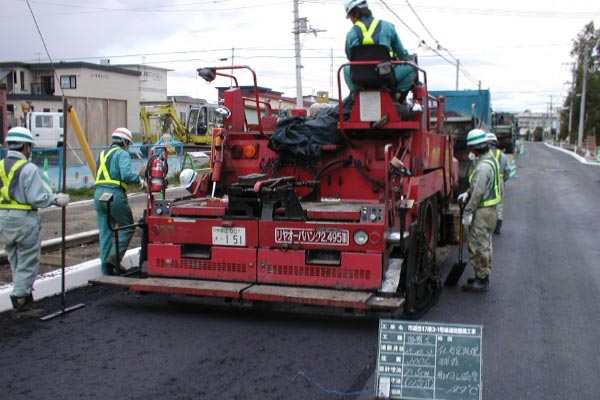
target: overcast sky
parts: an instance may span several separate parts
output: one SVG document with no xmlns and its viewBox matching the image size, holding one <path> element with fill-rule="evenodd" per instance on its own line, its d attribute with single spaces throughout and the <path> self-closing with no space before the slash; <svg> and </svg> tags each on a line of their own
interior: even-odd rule
<svg viewBox="0 0 600 400">
<path fill-rule="evenodd" d="M 112 65 L 129 63 L 144 64 L 172 69 L 168 74 L 168 95 L 186 95 L 216 101 L 216 89 L 195 76 L 197 67 L 220 65 L 248 65 L 256 71 L 259 85 L 283 92 L 288 97 L 296 97 L 296 76 L 293 27 L 293 0 L 28 0 L 3 0 L 0 22 L 0 61 L 48 62 L 44 42 L 53 61 L 84 61 L 97 63 L 102 58 L 110 59 Z M 600 3 L 589 0 L 552 1 L 540 0 L 490 2 L 478 0 L 368 0 L 375 17 L 393 22 L 407 50 L 418 55 L 420 66 L 427 71 L 429 90 L 454 90 L 456 86 L 456 59 L 460 60 L 458 89 L 489 89 L 492 94 L 492 107 L 498 111 L 547 111 L 552 101 L 553 107 L 561 106 L 571 81 L 571 43 L 587 23 L 594 21 L 597 30 L 600 26 Z M 302 86 L 304 96 L 322 90 L 329 91 L 331 97 L 337 98 L 337 70 L 345 62 L 344 41 L 351 24 L 345 17 L 342 0 L 305 0 L 299 2 L 299 16 L 308 19 L 308 27 L 317 32 L 302 35 Z M 240 84 L 251 84 L 250 74 L 239 76 Z M 34 16 L 44 40 L 37 31 Z"/>
</svg>

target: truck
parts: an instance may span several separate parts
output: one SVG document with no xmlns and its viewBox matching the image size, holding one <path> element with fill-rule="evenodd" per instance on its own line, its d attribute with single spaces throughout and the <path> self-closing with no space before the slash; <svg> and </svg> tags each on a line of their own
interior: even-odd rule
<svg viewBox="0 0 600 400">
<path fill-rule="evenodd" d="M 225 118 L 223 127 L 213 130 L 210 171 L 199 173 L 187 196 L 169 199 L 161 183 L 159 160 L 150 159 L 146 211 L 141 224 L 144 231 L 139 270 L 125 276 L 104 276 L 93 279 L 91 283 L 117 286 L 138 292 L 150 292 L 192 296 L 233 306 L 284 306 L 306 310 L 329 309 L 360 316 L 371 313 L 418 318 L 437 301 L 443 286 L 437 255 L 441 248 L 451 248 L 456 242 L 452 229 L 457 218 L 452 191 L 457 184 L 458 162 L 453 156 L 454 143 L 451 136 L 444 133 L 442 122 L 434 129 L 430 115 L 444 116 L 444 100 L 428 93 L 426 72 L 415 63 L 374 59 L 344 63 L 338 71 L 338 105 L 313 119 L 295 116 L 279 121 L 272 115 L 264 115 L 265 107 L 259 100 L 256 73 L 248 66 L 198 68 L 198 75 L 209 82 L 241 75 L 253 78 L 253 96 L 244 96 L 237 80 L 222 95 L 222 105 L 231 113 Z M 385 77 L 372 71 L 389 71 L 392 64 L 408 64 L 417 71 L 418 76 L 403 105 L 395 103 Z M 363 89 L 342 100 L 341 75 L 345 66 L 356 72 L 352 77 Z M 255 109 L 257 123 L 249 124 L 245 114 L 247 109 Z M 320 136 L 312 132 L 324 129 L 328 134 Z M 326 121 L 322 126 L 315 126 L 319 120 Z"/>
<path fill-rule="evenodd" d="M 512 154 L 515 150 L 516 138 L 518 130 L 517 121 L 511 114 L 502 112 L 494 112 L 492 122 L 492 130 L 495 134 L 498 140 L 498 147 L 507 154 Z"/>
<path fill-rule="evenodd" d="M 172 104 L 160 104 L 147 107 L 143 106 L 140 107 L 140 118 L 144 132 L 143 141 L 146 143 L 152 143 L 156 142 L 162 133 L 170 133 L 179 141 L 187 145 L 209 146 L 212 139 L 212 130 L 223 122 L 219 114 L 215 112 L 218 106 L 213 104 L 207 104 L 189 107 L 187 120 L 184 124 L 180 119 Z M 157 119 L 158 132 L 153 131 L 151 121 L 153 119 Z"/>
<path fill-rule="evenodd" d="M 25 117 L 25 125 L 31 132 L 33 136 L 35 146 L 41 148 L 52 148 L 61 147 L 63 143 L 64 127 L 64 118 L 62 112 L 37 112 L 28 112 Z"/>
<path fill-rule="evenodd" d="M 487 132 L 491 131 L 492 125 L 491 94 L 489 90 L 477 89 L 479 90 L 443 90 L 430 92 L 435 96 L 439 96 L 445 98 L 445 108 L 446 112 L 444 118 L 443 125 L 444 132 L 452 137 L 454 145 L 454 155 L 459 163 L 459 179 L 458 192 L 463 192 L 467 190 L 468 186 L 468 177 L 472 164 L 468 157 L 469 152 L 466 145 L 466 139 L 469 131 L 476 128 L 482 129 Z M 433 120 L 436 124 L 439 119 L 435 115 Z"/>
</svg>

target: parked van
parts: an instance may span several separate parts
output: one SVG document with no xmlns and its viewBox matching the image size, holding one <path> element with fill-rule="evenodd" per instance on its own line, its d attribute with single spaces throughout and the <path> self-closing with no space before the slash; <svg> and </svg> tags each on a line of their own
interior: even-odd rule
<svg viewBox="0 0 600 400">
<path fill-rule="evenodd" d="M 32 133 L 35 147 L 61 147 L 63 142 L 64 124 L 63 113 L 59 112 L 31 112 L 27 114 L 26 122 L 26 126 Z"/>
</svg>

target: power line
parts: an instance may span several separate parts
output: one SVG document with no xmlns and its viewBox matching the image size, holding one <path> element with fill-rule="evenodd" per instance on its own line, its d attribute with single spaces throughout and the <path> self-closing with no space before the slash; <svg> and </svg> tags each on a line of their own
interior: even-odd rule
<svg viewBox="0 0 600 400">
<path fill-rule="evenodd" d="M 34 13 L 29 0 L 26 0 L 27 5 L 29 9 L 33 20 L 41 40 L 46 53 L 52 67 L 52 70 L 56 80 L 60 83 L 56 70 L 54 66 L 54 63 L 51 57 L 46 44 L 42 33 L 40 29 Z M 62 87 L 62 85 L 59 85 L 63 96 L 64 98 L 64 91 Z"/>
</svg>

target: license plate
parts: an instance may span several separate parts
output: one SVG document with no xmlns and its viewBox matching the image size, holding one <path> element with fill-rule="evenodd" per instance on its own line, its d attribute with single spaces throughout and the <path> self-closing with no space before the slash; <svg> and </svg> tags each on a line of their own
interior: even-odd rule
<svg viewBox="0 0 600 400">
<path fill-rule="evenodd" d="M 212 245 L 229 246 L 246 246 L 246 235 L 244 227 L 212 227 Z"/>
<path fill-rule="evenodd" d="M 349 230 L 330 228 L 275 228 L 275 240 L 277 243 L 288 244 L 317 244 L 340 245 L 348 245 L 349 241 Z"/>
</svg>

